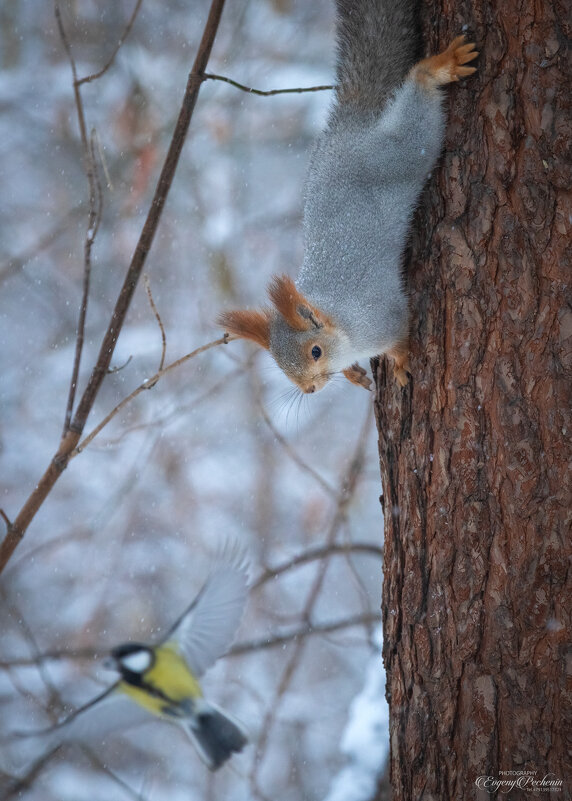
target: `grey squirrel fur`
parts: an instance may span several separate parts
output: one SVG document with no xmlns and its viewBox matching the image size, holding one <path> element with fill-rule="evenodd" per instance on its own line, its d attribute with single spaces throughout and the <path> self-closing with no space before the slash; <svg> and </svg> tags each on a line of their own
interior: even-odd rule
<svg viewBox="0 0 572 801">
<path fill-rule="evenodd" d="M 386 352 L 395 359 L 395 376 L 401 385 L 407 383 L 409 311 L 402 271 L 402 261 L 413 211 L 427 177 L 435 165 L 442 146 L 446 121 L 440 86 L 475 72 L 475 68 L 462 66 L 477 56 L 474 46 L 458 36 L 443 53 L 416 62 L 418 35 L 415 0 L 337 0 L 337 81 L 334 102 L 327 125 L 313 150 L 306 184 L 304 218 L 305 257 L 296 283 L 286 276 L 275 276 L 269 288 L 271 307 L 256 311 L 229 311 L 218 318 L 231 334 L 252 340 L 268 349 L 284 372 L 305 394 L 320 390 L 334 374 L 342 372 L 351 382 L 368 386 L 369 382 L 358 362 Z"/>
</svg>

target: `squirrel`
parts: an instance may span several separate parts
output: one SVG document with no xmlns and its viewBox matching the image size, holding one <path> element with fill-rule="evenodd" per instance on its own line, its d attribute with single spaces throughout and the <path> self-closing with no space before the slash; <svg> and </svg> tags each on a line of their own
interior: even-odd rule
<svg viewBox="0 0 572 801">
<path fill-rule="evenodd" d="M 286 275 L 273 277 L 268 289 L 271 306 L 260 310 L 225 311 L 217 319 L 234 336 L 251 340 L 269 351 L 281 369 L 305 394 L 321 390 L 335 373 L 342 373 L 353 383 L 369 388 L 370 381 L 358 362 L 385 353 L 394 359 L 394 375 L 401 386 L 408 384 L 409 312 L 402 263 L 411 219 L 422 188 L 441 151 L 446 119 L 440 87 L 476 72 L 474 67 L 464 66 L 478 55 L 473 43 L 465 43 L 465 36 L 457 36 L 443 52 L 416 62 L 417 36 L 415 0 L 337 0 L 337 71 L 334 103 L 324 132 L 318 140 L 311 157 L 305 191 L 303 264 L 296 283 Z"/>
</svg>

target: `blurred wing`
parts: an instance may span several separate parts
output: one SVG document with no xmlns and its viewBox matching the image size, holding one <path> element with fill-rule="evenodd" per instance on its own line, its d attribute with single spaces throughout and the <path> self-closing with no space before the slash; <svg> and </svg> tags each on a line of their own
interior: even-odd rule
<svg viewBox="0 0 572 801">
<path fill-rule="evenodd" d="M 248 581 L 247 568 L 243 554 L 236 549 L 222 554 L 203 587 L 191 605 L 172 628 L 165 640 L 175 642 L 194 675 L 198 677 L 221 656 L 227 651 L 234 639 L 241 618 L 248 593 Z"/>
<path fill-rule="evenodd" d="M 70 715 L 60 723 L 48 729 L 37 731 L 16 732 L 19 737 L 33 738 L 36 742 L 41 741 L 44 747 L 53 748 L 64 743 L 76 741 L 92 744 L 104 739 L 109 734 L 143 724 L 151 719 L 151 715 L 143 708 L 132 701 L 120 689 L 117 681 L 113 686 Z"/>
</svg>

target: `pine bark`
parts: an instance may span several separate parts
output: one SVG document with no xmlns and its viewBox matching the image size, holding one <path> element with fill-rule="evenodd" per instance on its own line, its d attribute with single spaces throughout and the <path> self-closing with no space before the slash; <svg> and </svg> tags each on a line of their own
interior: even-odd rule
<svg viewBox="0 0 572 801">
<path fill-rule="evenodd" d="M 390 774 L 394 801 L 488 799 L 495 795 L 477 785 L 477 777 L 511 778 L 500 771 L 532 771 L 535 779 L 562 780 L 561 790 L 541 793 L 543 798 L 572 798 L 572 699 L 570 641 L 572 626 L 571 516 L 572 350 L 571 54 L 572 15 L 568 3 L 501 0 L 460 4 L 427 1 L 422 8 L 428 52 L 439 52 L 464 25 L 480 51 L 477 75 L 449 90 L 450 116 L 444 154 L 418 209 L 407 268 L 412 310 L 412 377 L 406 389 L 397 387 L 386 359 L 376 365 L 376 407 L 384 498 L 385 538 L 383 603 L 384 655 L 390 711 Z M 517 786 L 506 796 L 513 801 L 532 797 L 529 790 Z"/>
</svg>

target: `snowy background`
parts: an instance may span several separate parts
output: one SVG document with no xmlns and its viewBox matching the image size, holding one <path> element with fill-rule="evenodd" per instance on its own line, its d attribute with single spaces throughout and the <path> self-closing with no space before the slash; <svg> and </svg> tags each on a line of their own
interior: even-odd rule
<svg viewBox="0 0 572 801">
<path fill-rule="evenodd" d="M 379 640 L 382 522 L 376 436 L 369 393 L 342 380 L 300 405 L 289 403 L 289 384 L 266 354 L 245 343 L 233 342 L 187 362 L 129 404 L 68 467 L 36 517 L 0 580 L 0 791 L 8 798 L 14 773 L 25 776 L 9 732 L 49 725 L 112 683 L 100 660 L 108 648 L 130 639 L 150 640 L 170 625 L 192 599 L 222 543 L 238 539 L 249 555 L 254 586 L 233 654 L 220 661 L 203 680 L 204 693 L 246 723 L 252 743 L 214 776 L 208 773 L 179 729 L 159 722 L 86 749 L 68 746 L 34 772 L 18 798 L 63 801 L 145 799 L 259 799 L 353 801 L 372 798 L 386 749 L 386 714 Z M 63 425 L 81 293 L 88 192 L 70 72 L 50 1 L 22 0 L 0 5 L 0 506 L 13 519 L 55 453 Z M 272 272 L 296 273 L 302 257 L 302 190 L 309 150 L 328 112 L 329 92 L 258 97 L 210 80 L 203 85 L 179 168 L 145 269 L 167 338 L 167 362 L 221 336 L 214 319 L 222 308 L 261 304 Z M 83 390 L 146 215 L 206 17 L 208 0 L 146 0 L 110 71 L 82 89 L 88 128 L 93 131 L 105 207 L 93 254 L 93 274 L 79 392 Z M 260 89 L 331 84 L 335 54 L 332 0 L 228 0 L 208 70 Z M 161 335 L 142 283 L 138 288 L 111 364 L 123 368 L 106 377 L 85 433 L 156 369 L 161 356 Z M 61 10 L 80 76 L 99 70 L 106 63 L 133 10 L 133 1 L 65 0 Z"/>
</svg>

